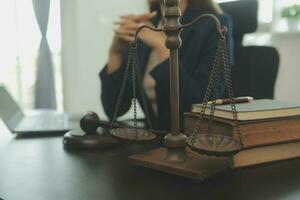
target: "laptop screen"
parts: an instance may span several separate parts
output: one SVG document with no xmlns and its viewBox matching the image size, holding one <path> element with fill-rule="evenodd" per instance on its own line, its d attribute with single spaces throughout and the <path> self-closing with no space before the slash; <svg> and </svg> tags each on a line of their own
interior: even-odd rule
<svg viewBox="0 0 300 200">
<path fill-rule="evenodd" d="M 16 103 L 12 97 L 8 92 L 5 87 L 0 85 L 0 117 L 2 120 L 10 130 L 13 130 L 20 121 L 24 116 L 24 115 L 21 109 L 17 103 Z"/>
</svg>

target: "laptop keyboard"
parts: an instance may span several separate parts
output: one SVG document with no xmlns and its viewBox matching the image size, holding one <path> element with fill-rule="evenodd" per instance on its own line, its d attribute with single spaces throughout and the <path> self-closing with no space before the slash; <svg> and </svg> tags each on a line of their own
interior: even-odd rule
<svg viewBox="0 0 300 200">
<path fill-rule="evenodd" d="M 19 130 L 27 130 L 31 132 L 38 131 L 44 131 L 48 130 L 51 131 L 67 129 L 67 120 L 65 115 L 61 114 L 47 114 L 43 115 L 40 115 L 26 116 L 21 122 L 17 128 Z"/>
</svg>

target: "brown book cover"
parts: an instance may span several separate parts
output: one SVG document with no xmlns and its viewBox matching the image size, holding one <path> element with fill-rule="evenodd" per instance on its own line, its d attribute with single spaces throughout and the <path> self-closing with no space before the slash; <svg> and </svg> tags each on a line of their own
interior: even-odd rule
<svg viewBox="0 0 300 200">
<path fill-rule="evenodd" d="M 288 142 L 298 140 L 300 140 L 300 116 L 296 116 L 292 117 L 278 118 L 270 120 L 258 120 L 244 121 L 239 123 L 244 144 L 246 148 L 250 148 L 254 147 Z M 213 134 L 217 134 L 232 135 L 237 138 L 237 131 L 234 125 L 232 120 L 224 119 L 215 117 L 211 124 L 211 131 Z M 185 113 L 184 118 L 184 126 L 185 134 L 190 135 L 193 133 L 196 121 L 200 114 L 192 113 Z M 208 119 L 205 119 L 201 129 L 205 133 L 208 129 Z"/>
<path fill-rule="evenodd" d="M 290 159 L 300 157 L 300 142 L 294 142 L 286 143 L 273 145 L 254 148 L 244 150 L 233 156 L 232 160 L 232 164 L 233 168 L 237 169 L 238 168 L 249 167 L 255 165 L 263 164 L 278 161 Z"/>
<path fill-rule="evenodd" d="M 298 158 L 300 157 L 300 141 L 293 141 L 295 142 L 290 142 L 279 144 L 264 146 L 253 148 L 245 149 L 235 155 L 231 158 L 227 158 L 230 159 L 232 169 L 237 169 L 254 166 L 264 164 L 280 161 L 291 159 Z M 194 152 L 190 149 L 190 148 L 185 149 L 191 153 L 198 154 Z"/>
</svg>

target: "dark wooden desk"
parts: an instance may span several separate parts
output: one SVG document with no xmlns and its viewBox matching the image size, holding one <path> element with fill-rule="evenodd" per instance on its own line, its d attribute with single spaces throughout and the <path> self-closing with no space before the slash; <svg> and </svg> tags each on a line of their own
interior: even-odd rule
<svg viewBox="0 0 300 200">
<path fill-rule="evenodd" d="M 188 200 L 196 199 L 213 200 L 226 199 L 230 200 L 251 199 L 259 200 L 278 199 L 300 199 L 300 159 L 282 162 L 218 175 L 202 183 L 198 183 L 190 180 L 147 169 L 134 167 L 127 164 L 127 156 L 142 151 L 152 146 L 145 147 L 130 145 L 124 146 L 109 150 L 90 152 L 67 152 L 62 147 L 62 137 L 26 138 L 16 138 L 8 133 L 0 132 L 0 198 L 7 200 L 122 200 Z"/>
</svg>

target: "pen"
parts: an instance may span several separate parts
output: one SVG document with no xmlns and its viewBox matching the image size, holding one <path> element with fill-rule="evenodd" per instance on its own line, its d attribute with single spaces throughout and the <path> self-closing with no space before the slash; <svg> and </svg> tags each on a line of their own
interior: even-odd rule
<svg viewBox="0 0 300 200">
<path fill-rule="evenodd" d="M 235 103 L 245 103 L 250 102 L 255 98 L 247 96 L 245 97 L 241 97 L 233 98 Z M 229 104 L 231 103 L 231 99 L 216 99 L 216 105 L 222 105 Z M 209 100 L 208 105 L 210 105 L 214 102 L 212 101 L 210 101 Z"/>
</svg>

